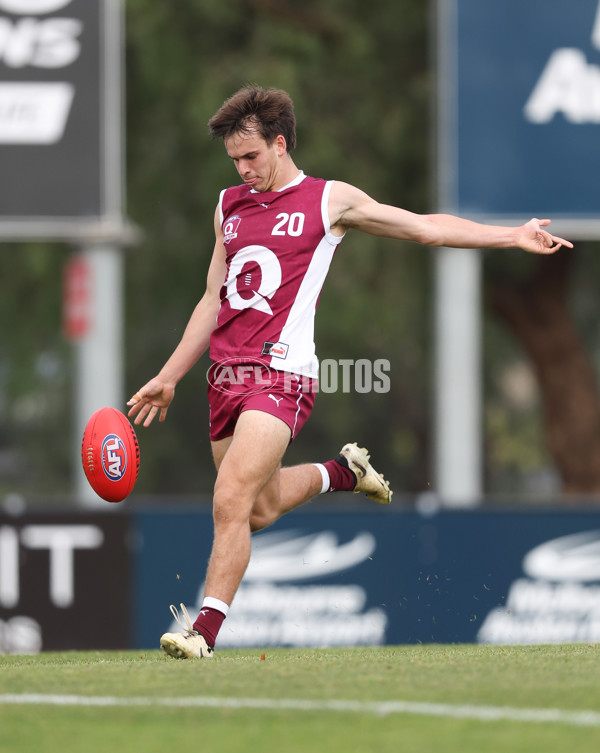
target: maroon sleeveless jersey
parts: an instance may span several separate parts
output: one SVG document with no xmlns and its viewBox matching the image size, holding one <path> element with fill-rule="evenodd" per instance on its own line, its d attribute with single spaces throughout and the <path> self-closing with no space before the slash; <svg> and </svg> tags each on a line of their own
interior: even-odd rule
<svg viewBox="0 0 600 753">
<path fill-rule="evenodd" d="M 256 192 L 244 184 L 221 191 L 219 203 L 220 217 L 226 251 L 227 275 L 220 294 L 221 301 L 216 328 L 211 335 L 210 356 L 213 361 L 228 359 L 228 363 L 260 360 L 271 368 L 318 378 L 318 366 L 314 342 L 314 318 L 319 296 L 336 248 L 342 238 L 331 234 L 327 203 L 332 182 L 305 176 L 302 172 L 296 180 L 277 192 Z"/>
</svg>

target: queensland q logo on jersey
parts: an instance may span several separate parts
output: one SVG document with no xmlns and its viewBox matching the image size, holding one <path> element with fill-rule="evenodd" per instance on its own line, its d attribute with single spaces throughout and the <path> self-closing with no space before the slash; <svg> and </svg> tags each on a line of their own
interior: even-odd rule
<svg viewBox="0 0 600 753">
<path fill-rule="evenodd" d="M 235 215 L 225 220 L 227 221 L 223 224 L 224 242 L 226 244 L 237 237 L 237 231 L 241 221 L 241 217 Z"/>
<path fill-rule="evenodd" d="M 109 480 L 114 481 L 119 481 L 123 476 L 127 466 L 127 454 L 123 440 L 117 434 L 108 434 L 103 441 L 101 451 L 101 459 L 103 471 Z"/>
</svg>

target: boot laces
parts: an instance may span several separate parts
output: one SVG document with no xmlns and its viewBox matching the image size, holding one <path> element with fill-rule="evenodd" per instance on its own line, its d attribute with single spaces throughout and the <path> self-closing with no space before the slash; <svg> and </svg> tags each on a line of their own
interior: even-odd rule
<svg viewBox="0 0 600 753">
<path fill-rule="evenodd" d="M 181 620 L 177 607 L 174 605 L 170 605 L 170 610 L 177 623 L 182 629 L 187 636 L 196 636 L 200 634 L 195 630 L 188 611 L 186 607 L 183 603 L 180 603 L 181 613 Z"/>
</svg>

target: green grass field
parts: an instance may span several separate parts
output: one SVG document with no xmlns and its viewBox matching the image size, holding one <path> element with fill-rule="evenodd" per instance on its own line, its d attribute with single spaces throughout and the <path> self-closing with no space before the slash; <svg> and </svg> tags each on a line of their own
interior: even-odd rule
<svg viewBox="0 0 600 753">
<path fill-rule="evenodd" d="M 402 751 L 476 753 L 497 751 L 554 753 L 572 750 L 583 753 L 600 750 L 600 645 L 522 647 L 450 646 L 437 645 L 319 650 L 267 650 L 262 661 L 260 651 L 222 651 L 209 661 L 175 661 L 156 651 L 46 653 L 35 656 L 0 656 L 0 752 L 5 753 L 109 753 L 147 753 L 171 751 L 294 753 L 301 751 L 336 753 Z"/>
</svg>

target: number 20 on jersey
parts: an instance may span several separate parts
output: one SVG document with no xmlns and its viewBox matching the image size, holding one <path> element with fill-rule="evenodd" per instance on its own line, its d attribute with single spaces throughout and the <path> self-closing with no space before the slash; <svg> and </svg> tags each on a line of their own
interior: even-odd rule
<svg viewBox="0 0 600 753">
<path fill-rule="evenodd" d="M 276 218 L 278 221 L 275 225 L 272 231 L 272 236 L 283 236 L 288 235 L 296 237 L 301 235 L 303 231 L 305 218 L 304 213 L 296 212 L 290 214 L 283 212 L 277 215 Z"/>
</svg>

